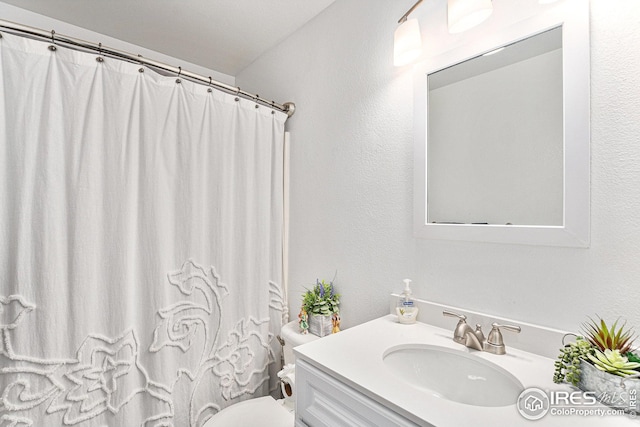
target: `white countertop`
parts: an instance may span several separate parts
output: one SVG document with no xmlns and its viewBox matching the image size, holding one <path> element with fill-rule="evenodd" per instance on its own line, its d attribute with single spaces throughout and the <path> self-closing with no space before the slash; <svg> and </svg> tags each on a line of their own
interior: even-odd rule
<svg viewBox="0 0 640 427">
<path fill-rule="evenodd" d="M 553 384 L 554 360 L 507 346 L 507 355 L 496 355 L 469 349 L 452 341 L 453 329 L 446 330 L 419 322 L 411 325 L 399 324 L 394 316 L 389 315 L 295 348 L 296 357 L 303 359 L 362 393 L 388 407 L 420 425 L 443 427 L 478 426 L 494 427 L 499 426 L 552 426 L 609 427 L 640 426 L 640 420 L 634 420 L 626 416 L 561 416 L 548 414 L 539 421 L 530 421 L 522 418 L 515 405 L 503 407 L 481 407 L 454 402 L 435 396 L 428 391 L 415 388 L 393 374 L 383 362 L 384 351 L 392 347 L 404 344 L 430 344 L 472 353 L 478 357 L 494 363 L 512 373 L 526 388 L 535 387 L 544 390 L 576 390 L 566 385 Z"/>
</svg>

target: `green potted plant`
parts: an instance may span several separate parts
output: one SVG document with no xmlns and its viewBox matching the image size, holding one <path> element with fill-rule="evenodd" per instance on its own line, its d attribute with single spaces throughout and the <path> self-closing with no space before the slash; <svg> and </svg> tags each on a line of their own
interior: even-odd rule
<svg viewBox="0 0 640 427">
<path fill-rule="evenodd" d="M 336 323 L 340 321 L 338 315 L 339 311 L 340 295 L 336 293 L 332 282 L 326 283 L 324 280 L 320 281 L 318 279 L 312 289 L 308 289 L 303 295 L 302 309 L 308 314 L 308 320 L 309 332 L 320 337 L 327 335 L 337 328 Z"/>
<path fill-rule="evenodd" d="M 640 413 L 640 405 L 637 399 L 628 399 L 627 397 L 640 395 L 640 357 L 633 351 L 633 343 L 635 336 L 632 330 L 626 328 L 626 323 L 619 327 L 617 320 L 610 328 L 602 318 L 597 322 L 591 319 L 590 323 L 583 324 L 584 336 L 576 336 L 576 340 L 564 346 L 555 364 L 554 383 L 568 382 L 584 391 L 595 392 L 597 399 L 610 406 L 631 412 Z"/>
</svg>

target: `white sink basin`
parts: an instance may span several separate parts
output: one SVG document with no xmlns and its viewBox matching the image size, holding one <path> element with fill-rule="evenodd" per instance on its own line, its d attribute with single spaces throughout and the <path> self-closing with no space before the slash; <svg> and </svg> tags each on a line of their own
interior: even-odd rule
<svg viewBox="0 0 640 427">
<path fill-rule="evenodd" d="M 473 355 L 442 347 L 423 344 L 409 344 L 390 348 L 383 355 L 384 364 L 398 377 L 402 379 L 412 386 L 424 390 L 444 399 L 475 406 L 496 407 L 512 405 L 516 403 L 519 395 L 524 389 L 522 383 L 506 370 L 492 363 Z"/>
</svg>

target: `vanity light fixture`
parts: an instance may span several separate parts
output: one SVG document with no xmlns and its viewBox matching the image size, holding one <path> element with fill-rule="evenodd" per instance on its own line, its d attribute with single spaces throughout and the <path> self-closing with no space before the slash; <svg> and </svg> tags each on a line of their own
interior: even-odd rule
<svg viewBox="0 0 640 427">
<path fill-rule="evenodd" d="M 418 20 L 414 18 L 410 19 L 406 19 L 396 30 L 394 34 L 394 66 L 403 66 L 412 62 L 420 56 L 421 52 L 421 35 Z"/>
<path fill-rule="evenodd" d="M 408 19 L 409 14 L 424 0 L 419 0 L 397 21 L 401 25 L 394 31 L 394 66 L 403 66 L 412 62 L 420 56 L 422 47 L 420 30 L 418 20 L 414 18 Z"/>
<path fill-rule="evenodd" d="M 394 66 L 401 66 L 408 65 L 420 56 L 422 47 L 420 29 L 417 19 L 408 19 L 408 17 L 423 0 L 418 0 L 398 21 L 399 26 L 394 33 Z M 488 18 L 493 11 L 492 0 L 447 0 L 448 8 L 448 27 L 450 33 L 459 33 L 467 30 L 479 24 Z"/>
</svg>

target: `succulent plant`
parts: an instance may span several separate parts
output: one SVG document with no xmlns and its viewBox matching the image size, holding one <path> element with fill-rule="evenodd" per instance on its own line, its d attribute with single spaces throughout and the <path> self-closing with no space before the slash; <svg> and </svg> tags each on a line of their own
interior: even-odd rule
<svg viewBox="0 0 640 427">
<path fill-rule="evenodd" d="M 606 350 L 618 350 L 620 354 L 625 354 L 631 351 L 635 336 L 633 330 L 629 329 L 625 329 L 626 322 L 618 328 L 618 323 L 619 319 L 615 321 L 610 329 L 602 318 L 598 323 L 591 318 L 591 323 L 584 323 L 583 328 L 587 338 L 591 344 L 602 352 Z"/>
<path fill-rule="evenodd" d="M 631 352 L 627 352 L 629 353 L 626 353 L 626 356 L 630 362 L 636 362 L 640 363 L 640 357 L 637 355 Z"/>
<path fill-rule="evenodd" d="M 610 328 L 602 318 L 597 322 L 590 318 L 590 323 L 583 323 L 583 329 L 586 337 L 577 336 L 575 341 L 562 348 L 555 365 L 554 382 L 559 383 L 565 381 L 577 387 L 581 375 L 580 364 L 583 360 L 593 365 L 599 370 L 624 377 L 640 373 L 640 358 L 630 350 L 636 337 L 632 329 L 626 327 L 626 322 L 618 327 L 619 319 L 615 321 Z"/>
<path fill-rule="evenodd" d="M 594 351 L 591 343 L 581 336 L 577 336 L 575 341 L 568 344 L 562 348 L 560 354 L 554 364 L 555 370 L 553 380 L 556 384 L 565 381 L 577 387 L 580 377 L 580 361 L 583 360 Z"/>
<path fill-rule="evenodd" d="M 596 349 L 593 355 L 591 354 L 587 354 L 588 358 L 593 364 L 599 370 L 623 377 L 640 373 L 635 369 L 640 368 L 640 363 L 636 362 L 630 362 L 626 356 L 623 356 L 619 350 L 604 349 L 604 352 Z"/>
</svg>

